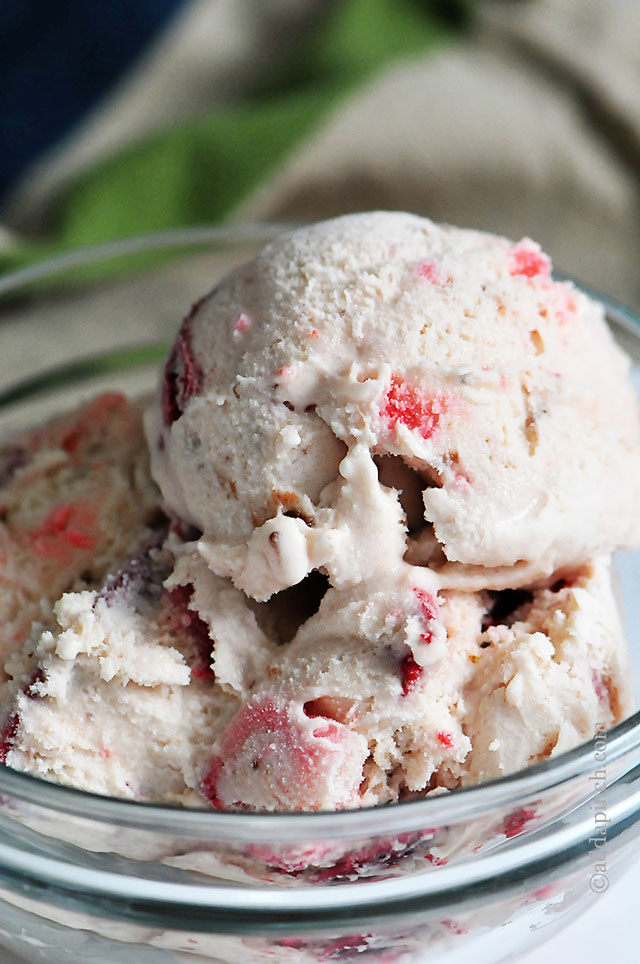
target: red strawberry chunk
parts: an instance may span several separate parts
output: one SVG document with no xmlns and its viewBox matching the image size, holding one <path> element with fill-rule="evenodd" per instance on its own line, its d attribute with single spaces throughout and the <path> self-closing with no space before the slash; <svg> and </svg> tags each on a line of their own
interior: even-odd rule
<svg viewBox="0 0 640 964">
<path fill-rule="evenodd" d="M 194 316 L 203 300 L 200 300 L 193 305 L 190 312 L 184 320 L 166 363 L 163 376 L 162 399 L 163 421 L 166 426 L 171 426 L 183 413 L 189 399 L 199 391 L 203 375 L 202 370 L 196 360 L 192 344 L 192 325 Z"/>
<path fill-rule="evenodd" d="M 429 853 L 425 854 L 425 860 L 434 866 L 445 866 L 448 862 L 447 858 L 442 858 L 434 856 L 430 851 Z"/>
<path fill-rule="evenodd" d="M 91 549 L 95 543 L 94 537 L 84 532 L 71 528 L 67 530 L 67 539 L 70 544 L 76 548 L 83 549 Z"/>
<path fill-rule="evenodd" d="M 547 255 L 539 250 L 529 239 L 524 239 L 510 249 L 509 270 L 511 275 L 522 275 L 529 278 L 538 277 L 549 277 L 551 272 L 551 262 Z"/>
<path fill-rule="evenodd" d="M 86 428 L 82 426 L 72 426 L 63 436 L 61 444 L 62 447 L 67 454 L 72 455 L 76 452 L 83 438 L 86 434 Z"/>
<path fill-rule="evenodd" d="M 195 645 L 199 661 L 192 667 L 191 672 L 194 677 L 206 679 L 214 679 L 214 674 L 210 665 L 213 642 L 211 638 L 208 624 L 188 605 L 194 590 L 193 585 L 189 584 L 173 588 L 167 595 L 172 612 L 172 619 L 178 626 L 184 630 Z"/>
<path fill-rule="evenodd" d="M 414 690 L 423 672 L 423 668 L 415 659 L 411 653 L 404 660 L 402 666 L 402 692 L 404 696 Z M 438 605 L 433 595 L 419 587 L 415 587 L 413 591 L 419 604 L 421 617 L 427 623 L 437 619 L 439 615 Z M 425 631 L 420 634 L 421 641 L 428 645 L 433 641 L 433 632 L 430 626 L 425 626 Z"/>
<path fill-rule="evenodd" d="M 450 919 L 445 919 L 441 922 L 443 926 L 452 933 L 458 935 L 462 935 L 467 933 L 467 928 L 462 924 L 454 920 Z"/>
<path fill-rule="evenodd" d="M 452 734 L 446 731 L 438 731 L 436 735 L 440 743 L 446 748 L 452 748 L 454 745 L 454 739 Z"/>
<path fill-rule="evenodd" d="M 366 951 L 369 946 L 370 939 L 370 935 L 357 934 L 339 938 L 326 944 L 323 949 L 318 959 L 320 961 L 334 961 L 359 955 Z"/>
<path fill-rule="evenodd" d="M 334 792 L 334 786 L 342 796 L 337 805 L 346 805 L 358 791 L 366 748 L 365 741 L 346 726 L 335 721 L 307 716 L 300 705 L 275 694 L 262 694 L 237 712 L 222 734 L 219 757 L 212 763 L 201 785 L 202 793 L 216 806 L 240 807 L 261 805 L 281 807 L 283 799 L 291 809 L 316 809 L 324 804 L 326 792 Z"/>
<path fill-rule="evenodd" d="M 405 659 L 402 665 L 402 692 L 404 697 L 414 690 L 423 673 L 423 667 L 416 662 L 412 654 L 410 654 Z"/>
<path fill-rule="evenodd" d="M 437 620 L 439 614 L 439 610 L 436 602 L 433 596 L 425 590 L 419 588 L 415 588 L 414 593 L 420 604 L 421 614 L 425 622 L 429 623 L 433 620 Z M 422 641 L 428 644 L 432 642 L 433 638 L 433 633 L 430 627 L 425 627 L 425 631 L 421 635 Z"/>
<path fill-rule="evenodd" d="M 5 723 L 0 734 L 0 763 L 5 765 L 8 754 L 12 748 L 19 726 L 19 714 L 16 712 L 11 714 Z"/>
<path fill-rule="evenodd" d="M 223 768 L 224 764 L 221 756 L 217 756 L 212 759 L 201 783 L 201 790 L 208 801 L 217 809 L 224 809 L 224 805 L 218 796 L 218 779 Z"/>
<path fill-rule="evenodd" d="M 337 723 L 328 720 L 326 723 L 315 728 L 312 732 L 312 736 L 316 738 L 323 738 L 335 743 L 341 743 L 341 732 Z"/>
<path fill-rule="evenodd" d="M 436 601 L 433 596 L 425 590 L 420 588 L 415 588 L 414 593 L 420 604 L 423 617 L 427 620 L 436 620 L 439 614 L 439 610 Z"/>
<path fill-rule="evenodd" d="M 41 524 L 26 534 L 32 553 L 46 561 L 56 561 L 63 565 L 68 564 L 74 549 L 89 550 L 93 548 L 96 542 L 95 521 L 95 511 L 93 507 L 83 502 L 55 506 Z"/>
<path fill-rule="evenodd" d="M 439 396 L 430 396 L 416 387 L 408 384 L 397 374 L 393 374 L 380 414 L 389 427 L 393 428 L 399 424 L 403 425 L 411 431 L 416 431 L 425 439 L 431 438 L 438 426 L 441 414 L 445 411 L 445 400 Z"/>
<path fill-rule="evenodd" d="M 497 831 L 503 833 L 508 839 L 521 833 L 527 825 L 535 816 L 535 809 L 521 808 L 507 816 Z"/>
<path fill-rule="evenodd" d="M 251 329 L 253 325 L 253 321 L 250 315 L 242 311 L 237 317 L 234 328 L 234 335 L 241 337 L 247 334 Z"/>
<path fill-rule="evenodd" d="M 377 838 L 371 844 L 356 851 L 349 851 L 334 859 L 331 864 L 323 866 L 324 861 L 330 856 L 333 849 L 330 845 L 312 845 L 303 850 L 296 848 L 288 854 L 284 851 L 276 852 L 268 849 L 250 846 L 250 852 L 269 866 L 295 877 L 310 872 L 314 882 L 319 883 L 383 873 L 390 867 L 396 866 L 405 856 L 422 852 L 424 846 L 430 844 L 436 831 L 432 828 L 418 832 L 404 833 L 392 838 Z M 428 854 L 424 858 L 437 865 L 448 862 L 443 858 L 435 858 Z"/>
<path fill-rule="evenodd" d="M 547 899 L 558 893 L 559 887 L 558 883 L 552 883 L 554 884 L 549 884 L 538 889 L 533 892 L 533 897 L 539 900 Z"/>
</svg>

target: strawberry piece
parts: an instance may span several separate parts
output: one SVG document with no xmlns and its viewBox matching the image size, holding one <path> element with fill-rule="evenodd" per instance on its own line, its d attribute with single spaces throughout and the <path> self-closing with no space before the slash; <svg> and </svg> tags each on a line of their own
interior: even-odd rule
<svg viewBox="0 0 640 964">
<path fill-rule="evenodd" d="M 316 727 L 312 732 L 312 736 L 316 738 L 323 738 L 337 744 L 341 743 L 342 734 L 338 724 L 331 721 L 326 721 L 323 725 Z"/>
<path fill-rule="evenodd" d="M 192 675 L 199 678 L 208 679 L 214 679 L 214 674 L 210 664 L 213 642 L 210 636 L 208 624 L 188 605 L 194 591 L 193 585 L 189 584 L 175 587 L 167 594 L 172 613 L 172 619 L 174 623 L 186 632 L 195 646 L 199 661 L 191 669 Z"/>
<path fill-rule="evenodd" d="M 436 829 L 430 828 L 423 831 L 404 833 L 392 838 L 378 838 L 368 846 L 356 851 L 350 851 L 337 858 L 329 866 L 321 866 L 331 848 L 321 845 L 311 846 L 302 852 L 297 848 L 289 855 L 282 851 L 278 852 L 252 846 L 249 851 L 269 867 L 293 877 L 308 876 L 316 883 L 341 880 L 384 873 L 399 863 L 408 856 L 422 852 L 424 848 L 431 845 Z M 446 863 L 445 859 L 433 858 L 431 854 L 423 854 L 427 860 L 435 864 Z"/>
<path fill-rule="evenodd" d="M 393 374 L 380 414 L 389 427 L 393 428 L 399 424 L 406 426 L 411 431 L 416 431 L 426 440 L 431 438 L 438 426 L 441 414 L 445 411 L 445 400 L 441 397 L 427 395 L 419 389 L 404 382 L 398 374 Z"/>
<path fill-rule="evenodd" d="M 86 433 L 86 428 L 82 426 L 74 426 L 64 433 L 61 442 L 61 446 L 68 455 L 74 455 L 77 451 Z"/>
<path fill-rule="evenodd" d="M 524 239 L 510 249 L 509 270 L 511 275 L 521 275 L 529 278 L 538 277 L 549 277 L 551 272 L 551 262 L 547 255 L 539 250 L 529 239 Z"/>
<path fill-rule="evenodd" d="M 402 665 L 402 695 L 405 696 L 414 690 L 423 673 L 423 667 L 416 662 L 412 654 L 410 654 L 405 659 Z"/>
<path fill-rule="evenodd" d="M 370 943 L 371 935 L 361 934 L 356 934 L 338 938 L 326 944 L 319 955 L 318 960 L 323 962 L 328 961 L 336 961 L 345 958 L 350 958 L 356 955 L 360 955 L 367 951 Z"/>
<path fill-rule="evenodd" d="M 402 691 L 403 697 L 413 691 L 423 673 L 423 668 L 415 659 L 411 653 L 404 660 L 402 666 Z M 432 595 L 424 589 L 416 587 L 413 591 L 420 607 L 420 613 L 425 622 L 429 622 L 438 618 L 439 612 L 436 601 Z M 420 634 L 421 641 L 428 645 L 433 641 L 433 632 L 430 627 L 425 627 L 425 631 Z"/>
<path fill-rule="evenodd" d="M 452 933 L 458 935 L 462 935 L 467 933 L 467 928 L 463 925 L 456 921 L 451 919 L 442 919 L 442 925 L 448 930 Z"/>
<path fill-rule="evenodd" d="M 91 550 L 95 545 L 96 540 L 95 527 L 96 523 L 94 507 L 82 502 L 55 506 L 41 524 L 26 534 L 32 552 L 43 560 L 68 564 L 74 550 Z"/>
<path fill-rule="evenodd" d="M 436 735 L 440 743 L 446 748 L 452 748 L 454 745 L 454 739 L 452 734 L 446 731 L 438 731 Z"/>
<path fill-rule="evenodd" d="M 417 272 L 420 277 L 425 279 L 433 284 L 443 284 L 443 277 L 442 266 L 438 262 L 431 260 L 427 260 L 419 263 L 417 267 Z"/>
<path fill-rule="evenodd" d="M 428 622 L 432 620 L 437 620 L 439 613 L 437 604 L 433 596 L 425 590 L 419 588 L 415 588 L 414 593 L 420 604 L 421 612 L 423 619 Z M 431 629 L 427 629 L 421 635 L 421 639 L 427 644 L 432 642 L 433 636 Z"/>
<path fill-rule="evenodd" d="M 206 798 L 212 805 L 215 809 L 224 809 L 224 805 L 218 796 L 217 786 L 219 777 L 224 765 L 222 758 L 216 755 L 211 761 L 203 779 L 200 785 L 201 790 Z"/>
<path fill-rule="evenodd" d="M 324 794 L 338 787 L 339 795 L 337 806 L 347 805 L 356 794 L 361 780 L 363 759 L 367 751 L 365 741 L 345 725 L 326 719 L 314 727 L 316 719 L 306 716 L 301 706 L 276 694 L 262 694 L 239 710 L 226 726 L 220 741 L 221 765 L 216 759 L 208 771 L 201 785 L 202 793 L 217 807 L 221 798 L 227 807 L 244 808 L 255 804 L 256 799 L 274 802 L 281 807 L 283 798 L 290 809 L 316 809 L 324 804 Z"/>
<path fill-rule="evenodd" d="M 437 604 L 433 596 L 424 590 L 419 588 L 415 588 L 414 592 L 420 604 L 422 618 L 427 623 L 438 619 L 439 611 Z M 428 625 L 420 637 L 423 642 L 430 644 L 433 640 L 433 630 Z"/>
<path fill-rule="evenodd" d="M 498 829 L 498 833 L 503 833 L 508 839 L 519 834 L 524 830 L 527 825 L 535 816 L 535 809 L 521 808 L 508 815 Z"/>
<path fill-rule="evenodd" d="M 12 748 L 19 726 L 19 716 L 17 712 L 13 712 L 7 720 L 0 734 L 0 763 L 5 765 L 8 754 Z"/>
<path fill-rule="evenodd" d="M 193 306 L 183 321 L 177 337 L 164 368 L 162 390 L 162 407 L 164 424 L 169 427 L 181 417 L 190 398 L 199 391 L 203 375 L 202 370 L 195 358 L 192 343 L 192 325 L 194 317 L 204 299 L 200 299 Z"/>
</svg>

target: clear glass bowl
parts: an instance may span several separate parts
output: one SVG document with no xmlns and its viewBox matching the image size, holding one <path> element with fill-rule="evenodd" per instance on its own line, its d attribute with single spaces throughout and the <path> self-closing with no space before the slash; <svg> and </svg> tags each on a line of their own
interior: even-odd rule
<svg viewBox="0 0 640 964">
<path fill-rule="evenodd" d="M 105 964 L 166 964 L 359 961 L 376 962 L 497 962 L 536 945 L 587 907 L 634 860 L 640 837 L 640 714 L 635 714 L 599 739 L 514 776 L 452 793 L 377 809 L 316 814 L 251 814 L 188 810 L 108 799 L 53 785 L 0 766 L 0 945 L 27 961 Z M 157 370 L 187 305 L 233 265 L 244 260 L 279 230 L 275 224 L 195 229 L 103 246 L 0 278 L 0 429 L 3 433 L 66 407 L 107 387 L 138 393 L 154 386 Z M 640 605 L 633 592 L 640 578 L 640 553 L 619 559 L 620 587 L 632 652 L 640 652 Z M 635 360 L 634 378 L 640 387 L 640 319 L 604 298 L 614 331 Z"/>
</svg>

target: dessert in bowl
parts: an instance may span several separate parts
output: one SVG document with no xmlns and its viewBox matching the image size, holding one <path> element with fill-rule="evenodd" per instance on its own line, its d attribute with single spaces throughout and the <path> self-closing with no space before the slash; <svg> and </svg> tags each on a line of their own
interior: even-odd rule
<svg viewBox="0 0 640 964">
<path fill-rule="evenodd" d="M 3 748 L 8 765 L 102 794 L 164 804 L 126 803 L 39 784 L 7 769 L 1 776 L 76 813 L 56 828 L 78 867 L 94 849 L 112 899 L 125 878 L 145 880 L 144 900 L 158 905 L 163 885 L 182 887 L 173 900 L 210 900 L 205 928 L 220 933 L 220 909 L 239 896 L 270 909 L 253 919 L 252 932 L 294 930 L 273 948 L 274 959 L 332 959 L 326 954 L 417 955 L 427 940 L 446 949 L 503 912 L 485 910 L 451 926 L 460 913 L 426 921 L 463 884 L 477 895 L 512 865 L 522 877 L 527 858 L 581 841 L 580 805 L 592 795 L 593 746 L 564 753 L 625 717 L 631 708 L 628 663 L 607 574 L 611 549 L 634 541 L 637 418 L 622 353 L 614 346 L 597 305 L 573 287 L 554 280 L 538 246 L 434 226 L 407 215 L 379 214 L 335 221 L 276 239 L 250 266 L 238 269 L 190 312 L 169 354 L 146 427 L 161 500 L 150 495 L 136 406 L 113 396 L 87 403 L 92 415 L 66 414 L 46 430 L 36 458 L 25 434 L 7 485 L 25 492 L 31 471 L 34 511 L 42 508 L 38 458 L 57 497 L 19 532 L 32 558 L 62 571 L 61 555 L 82 561 L 77 584 L 47 613 L 11 663 Z M 124 517 L 127 505 L 131 549 L 99 570 L 103 511 Z M 633 719 L 608 737 L 609 781 L 623 776 L 635 744 Z M 234 960 L 246 953 L 196 939 L 192 946 L 154 935 L 158 946 Z M 15 808 L 45 850 L 50 811 L 32 800 Z M 380 914 L 381 900 L 389 919 L 402 907 L 401 931 L 343 930 Z M 103 458 L 104 411 L 123 458 Z M 333 937 L 300 937 L 320 916 Z M 521 906 L 559 905 L 558 889 Z M 109 478 L 108 494 L 95 499 L 92 478 Z M 120 830 L 97 833 L 108 810 Z M 516 776 L 502 776 L 550 756 L 558 757 Z M 206 813 L 169 809 L 175 804 L 224 810 Z M 619 785 L 627 821 L 634 795 Z M 255 954 L 268 955 L 270 938 L 259 936 Z M 336 936 L 331 908 L 348 919 Z M 86 504 L 100 507 L 97 521 L 79 511 Z M 453 789 L 498 777 L 498 783 Z"/>
</svg>

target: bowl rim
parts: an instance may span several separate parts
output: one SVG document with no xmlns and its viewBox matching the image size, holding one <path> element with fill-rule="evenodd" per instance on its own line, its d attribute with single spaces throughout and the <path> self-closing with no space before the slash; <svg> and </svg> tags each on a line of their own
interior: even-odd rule
<svg viewBox="0 0 640 964">
<path fill-rule="evenodd" d="M 4 766 L 0 767 L 0 794 L 6 793 L 22 801 L 70 815 L 108 822 L 114 825 L 169 831 L 173 834 L 282 843 L 301 839 L 348 839 L 378 832 L 389 834 L 402 833 L 432 825 L 457 823 L 502 807 L 517 806 L 520 800 L 551 790 L 593 770 L 593 739 L 572 749 L 515 773 L 447 793 L 387 805 L 341 811 L 252 813 L 193 808 L 108 797 L 54 783 Z M 130 254 L 184 248 L 264 244 L 301 223 L 257 221 L 178 228 L 85 247 L 0 275 L 0 299 L 37 282 L 63 275 L 65 271 Z M 554 277 L 571 282 L 604 305 L 607 321 L 640 341 L 640 314 L 591 287 L 557 272 Z M 640 709 L 607 731 L 607 759 L 610 764 L 640 744 Z"/>
<path fill-rule="evenodd" d="M 179 880 L 161 879 L 131 872 L 144 866 L 134 860 L 128 860 L 126 870 L 115 871 L 97 866 L 72 863 L 45 854 L 29 853 L 29 863 L 25 866 L 24 851 L 0 840 L 0 875 L 13 872 L 25 881 L 45 882 L 69 893 L 80 893 L 88 898 L 111 898 L 117 902 L 123 901 L 212 909 L 222 912 L 243 906 L 251 913 L 285 915 L 292 913 L 352 911 L 384 906 L 391 898 L 396 905 L 413 900 L 427 901 L 472 892 L 490 882 L 494 891 L 509 889 L 513 882 L 512 874 L 521 880 L 565 864 L 567 859 L 579 856 L 583 865 L 596 862 L 586 845 L 593 832 L 594 820 L 592 809 L 585 803 L 563 821 L 555 822 L 531 834 L 519 835 L 507 846 L 476 854 L 472 858 L 434 868 L 430 865 L 415 873 L 356 881 L 347 880 L 337 883 L 314 883 L 304 887 L 292 888 L 260 883 L 239 887 L 221 878 Z M 607 806 L 608 825 L 607 846 L 610 855 L 625 839 L 626 832 L 640 824 L 640 786 L 636 785 L 630 795 L 625 784 Z"/>
</svg>

